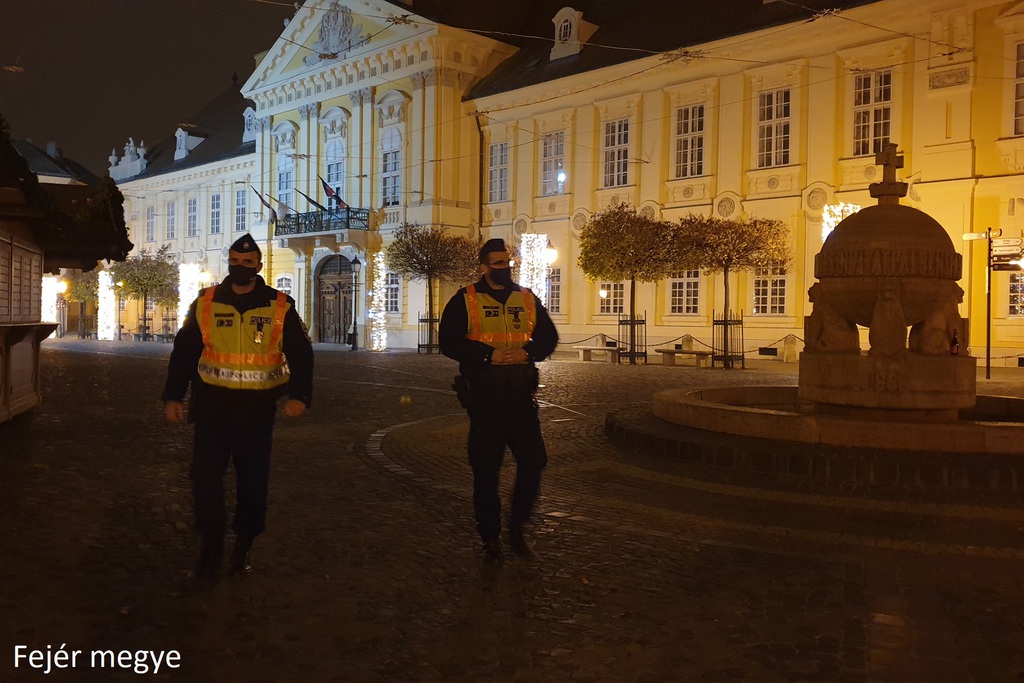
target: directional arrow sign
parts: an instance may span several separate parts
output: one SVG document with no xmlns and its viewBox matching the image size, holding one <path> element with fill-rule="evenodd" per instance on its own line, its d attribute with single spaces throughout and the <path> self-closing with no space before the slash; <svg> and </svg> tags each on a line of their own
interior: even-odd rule
<svg viewBox="0 0 1024 683">
<path fill-rule="evenodd" d="M 980 240 L 988 238 L 988 233 L 982 232 L 976 232 L 974 233 L 965 233 L 962 237 L 964 241 L 971 240 Z"/>
<path fill-rule="evenodd" d="M 992 239 L 992 247 L 1003 247 L 1016 246 L 1018 247 L 1024 243 L 1024 239 L 1020 238 L 1002 238 L 998 239 Z"/>
<path fill-rule="evenodd" d="M 992 257 L 992 263 L 1007 263 L 1019 260 L 1021 255 L 1020 253 L 1016 252 L 1012 254 L 994 254 Z"/>
<path fill-rule="evenodd" d="M 993 240 L 992 255 L 1019 255 L 1022 250 L 1022 246 L 1018 245 L 1014 246 L 996 246 L 995 244 L 996 240 Z"/>
<path fill-rule="evenodd" d="M 990 268 L 994 271 L 1009 271 L 1018 272 L 1024 270 L 1024 266 L 1020 264 L 1014 263 L 994 263 Z"/>
</svg>

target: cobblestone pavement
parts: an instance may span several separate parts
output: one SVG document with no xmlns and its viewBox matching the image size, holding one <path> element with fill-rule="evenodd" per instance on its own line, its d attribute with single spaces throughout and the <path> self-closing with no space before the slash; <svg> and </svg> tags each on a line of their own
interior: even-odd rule
<svg viewBox="0 0 1024 683">
<path fill-rule="evenodd" d="M 551 456 L 533 537 L 541 559 L 486 568 L 479 561 L 469 502 L 470 477 L 463 450 L 468 424 L 448 388 L 455 369 L 448 359 L 406 352 L 352 353 L 317 347 L 315 408 L 297 421 L 279 418 L 275 439 L 268 532 L 256 543 L 253 574 L 200 590 L 187 575 L 195 556 L 187 475 L 191 430 L 164 423 L 159 397 L 169 345 L 60 340 L 43 350 L 45 404 L 30 418 L 0 428 L 0 681 L 136 679 L 135 670 L 90 667 L 91 650 L 179 651 L 181 668 L 162 667 L 155 681 L 1024 681 L 1024 508 L 1019 497 L 952 491 L 932 492 L 814 486 L 799 480 L 704 468 L 614 449 L 602 435 L 603 416 L 615 408 L 645 405 L 658 388 L 796 383 L 796 367 L 769 360 L 743 371 L 578 362 L 566 354 L 542 366 L 542 417 Z M 58 649 L 82 650 L 77 667 L 50 672 L 15 664 L 15 646 Z M 1024 396 L 1024 370 L 998 368 L 978 388 L 985 393 Z"/>
</svg>

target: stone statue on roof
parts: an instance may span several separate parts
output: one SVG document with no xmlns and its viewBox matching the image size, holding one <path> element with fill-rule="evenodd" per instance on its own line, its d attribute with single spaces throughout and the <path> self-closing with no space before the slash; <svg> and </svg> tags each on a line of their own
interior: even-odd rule
<svg viewBox="0 0 1024 683">
<path fill-rule="evenodd" d="M 304 58 L 304 63 L 310 65 L 326 59 L 337 59 L 345 54 L 361 42 L 361 29 L 355 25 L 351 10 L 347 7 L 342 6 L 335 0 L 324 13 L 322 19 L 317 41 L 311 47 L 313 53 Z"/>
</svg>

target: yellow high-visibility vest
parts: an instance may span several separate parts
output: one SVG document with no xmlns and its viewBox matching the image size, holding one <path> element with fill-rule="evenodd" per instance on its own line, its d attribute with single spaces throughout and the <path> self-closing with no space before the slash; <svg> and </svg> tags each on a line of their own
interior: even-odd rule
<svg viewBox="0 0 1024 683">
<path fill-rule="evenodd" d="M 505 304 L 500 303 L 488 294 L 476 292 L 475 285 L 471 285 L 466 288 L 466 300 L 469 323 L 469 330 L 465 338 L 482 342 L 496 348 L 504 347 L 521 348 L 531 339 L 537 318 L 534 296 L 528 289 L 512 290 Z"/>
<path fill-rule="evenodd" d="M 215 287 L 209 287 L 196 302 L 196 317 L 202 334 L 204 346 L 197 371 L 205 383 L 216 386 L 242 390 L 263 390 L 275 388 L 289 382 L 289 372 L 283 351 L 283 332 L 285 315 L 289 307 L 285 293 L 279 292 L 275 301 L 265 306 L 249 310 L 242 314 L 233 306 L 213 301 Z"/>
</svg>

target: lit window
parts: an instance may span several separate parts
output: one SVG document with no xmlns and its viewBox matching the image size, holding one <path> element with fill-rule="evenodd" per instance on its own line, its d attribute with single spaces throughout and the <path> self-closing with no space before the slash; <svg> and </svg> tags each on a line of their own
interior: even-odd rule
<svg viewBox="0 0 1024 683">
<path fill-rule="evenodd" d="M 603 167 L 604 187 L 625 186 L 628 181 L 629 119 L 621 119 L 606 123 L 603 141 Z"/>
<path fill-rule="evenodd" d="M 1016 47 L 1015 86 L 1014 105 L 1014 135 L 1024 135 L 1024 43 L 1020 43 Z"/>
<path fill-rule="evenodd" d="M 564 170 L 564 133 L 560 131 L 555 133 L 544 135 L 542 139 L 542 193 L 546 196 L 563 194 L 565 177 Z"/>
<path fill-rule="evenodd" d="M 758 147 L 757 168 L 767 168 L 788 165 L 790 153 L 790 106 L 791 92 L 788 88 L 779 90 L 760 92 L 758 99 Z"/>
<path fill-rule="evenodd" d="M 497 202 L 503 202 L 508 200 L 508 142 L 503 142 L 490 145 L 489 150 L 488 183 L 488 201 L 492 203 Z"/>
<path fill-rule="evenodd" d="M 786 288 L 787 281 L 785 268 L 777 264 L 756 268 L 754 274 L 754 300 L 753 315 L 781 315 L 786 313 Z"/>
<path fill-rule="evenodd" d="M 155 217 L 156 213 L 155 208 L 151 206 L 146 209 L 146 235 L 145 239 L 147 242 L 151 242 L 155 241 Z"/>
<path fill-rule="evenodd" d="M 279 291 L 287 295 L 291 295 L 293 286 L 293 279 L 291 275 L 282 275 L 276 278 L 276 284 L 275 288 Z"/>
<path fill-rule="evenodd" d="M 704 104 L 677 108 L 676 117 L 675 144 L 675 178 L 687 178 L 703 175 L 704 141 Z"/>
<path fill-rule="evenodd" d="M 685 270 L 673 273 L 670 282 L 670 314 L 699 314 L 700 278 L 699 270 Z"/>
<path fill-rule="evenodd" d="M 891 71 L 885 70 L 855 75 L 854 84 L 854 156 L 872 155 L 882 150 L 882 145 L 889 141 L 891 124 L 892 80 Z"/>
<path fill-rule="evenodd" d="M 1024 316 L 1024 273 L 1018 272 L 1011 272 L 1009 280 L 1009 316 Z"/>
<path fill-rule="evenodd" d="M 600 284 L 599 289 L 606 292 L 608 296 L 600 298 L 600 305 L 599 312 L 602 314 L 615 314 L 624 312 L 624 283 L 610 283 L 606 282 Z"/>
</svg>

